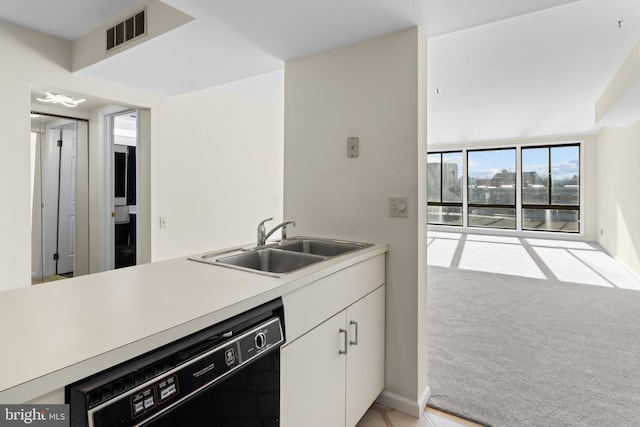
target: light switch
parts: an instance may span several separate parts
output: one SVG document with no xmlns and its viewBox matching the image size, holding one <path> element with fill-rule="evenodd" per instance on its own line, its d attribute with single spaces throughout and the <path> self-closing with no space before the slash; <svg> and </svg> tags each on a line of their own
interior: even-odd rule
<svg viewBox="0 0 640 427">
<path fill-rule="evenodd" d="M 389 205 L 389 217 L 408 217 L 408 203 L 406 197 L 391 197 L 388 199 Z"/>
<path fill-rule="evenodd" d="M 159 225 L 161 229 L 163 229 L 167 228 L 167 218 L 165 217 L 160 217 L 160 223 Z"/>
</svg>

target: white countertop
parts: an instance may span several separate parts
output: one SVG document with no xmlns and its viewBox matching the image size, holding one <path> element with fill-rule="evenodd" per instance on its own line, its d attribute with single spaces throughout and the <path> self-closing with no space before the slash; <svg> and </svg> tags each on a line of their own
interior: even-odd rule
<svg viewBox="0 0 640 427">
<path fill-rule="evenodd" d="M 0 403 L 23 403 L 104 369 L 192 333 L 292 291 L 328 275 L 387 251 L 388 245 L 376 245 L 316 264 L 280 278 L 276 278 L 192 261 L 182 258 L 99 273 L 47 284 L 9 290 L 0 292 Z"/>
</svg>

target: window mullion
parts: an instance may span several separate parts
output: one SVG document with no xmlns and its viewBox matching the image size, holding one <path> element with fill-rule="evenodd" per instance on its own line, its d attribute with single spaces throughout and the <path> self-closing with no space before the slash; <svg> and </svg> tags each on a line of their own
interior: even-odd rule
<svg viewBox="0 0 640 427">
<path fill-rule="evenodd" d="M 444 165 L 443 161 L 444 155 L 443 153 L 439 153 L 440 159 L 440 203 L 443 203 L 444 187 Z"/>
<path fill-rule="evenodd" d="M 517 147 L 516 152 L 516 193 L 515 197 L 516 213 L 516 230 L 521 232 L 523 227 L 522 212 L 522 156 L 521 147 Z"/>
<path fill-rule="evenodd" d="M 468 153 L 466 149 L 464 149 L 462 155 L 463 162 L 462 181 L 462 210 L 463 222 L 462 224 L 464 228 L 468 228 Z"/>
<path fill-rule="evenodd" d="M 548 178 L 547 176 L 548 182 L 548 206 L 550 207 L 553 205 L 552 200 L 552 189 L 553 185 L 552 176 L 552 167 L 551 150 L 551 146 L 549 146 L 548 148 L 547 146 L 548 156 Z"/>
</svg>

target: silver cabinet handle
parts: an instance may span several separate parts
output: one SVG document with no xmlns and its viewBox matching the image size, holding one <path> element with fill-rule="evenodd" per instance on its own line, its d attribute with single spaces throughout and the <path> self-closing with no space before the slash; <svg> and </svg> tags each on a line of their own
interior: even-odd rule
<svg viewBox="0 0 640 427">
<path fill-rule="evenodd" d="M 352 320 L 351 322 L 350 320 L 350 326 L 355 326 L 355 335 L 354 333 L 355 338 L 348 343 L 351 345 L 358 345 L 358 322 Z"/>
<path fill-rule="evenodd" d="M 340 355 L 346 355 L 347 353 L 347 330 L 343 329 L 341 329 L 339 330 L 340 334 L 344 334 L 343 336 L 344 350 L 340 349 L 339 352 Z"/>
</svg>

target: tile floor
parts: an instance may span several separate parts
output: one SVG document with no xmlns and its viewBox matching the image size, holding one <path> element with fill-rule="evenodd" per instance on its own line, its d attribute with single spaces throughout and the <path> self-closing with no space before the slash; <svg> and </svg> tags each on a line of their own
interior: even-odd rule
<svg viewBox="0 0 640 427">
<path fill-rule="evenodd" d="M 431 408 L 427 408 L 420 420 L 378 404 L 374 404 L 367 412 L 359 422 L 356 427 L 481 427 L 480 425 L 457 418 Z"/>
</svg>

